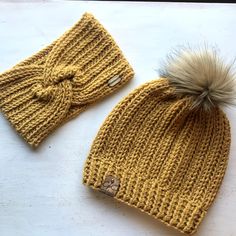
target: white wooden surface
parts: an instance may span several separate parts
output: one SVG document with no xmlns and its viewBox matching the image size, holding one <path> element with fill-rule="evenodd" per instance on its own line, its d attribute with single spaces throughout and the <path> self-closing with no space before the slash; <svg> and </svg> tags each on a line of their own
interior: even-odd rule
<svg viewBox="0 0 236 236">
<path fill-rule="evenodd" d="M 113 36 L 134 68 L 136 75 L 133 81 L 118 92 L 87 110 L 77 118 L 60 128 L 52 135 L 35 151 L 31 150 L 18 136 L 1 114 L 0 119 L 0 236 L 85 236 L 90 235 L 101 236 L 130 236 L 155 235 L 159 236 L 174 235 L 183 235 L 171 229 L 149 216 L 114 200 L 100 193 L 94 192 L 82 185 L 82 170 L 92 142 L 102 122 L 118 101 L 139 85 L 158 76 L 155 70 L 159 68 L 161 59 L 175 46 L 189 43 L 193 45 L 207 42 L 211 45 L 218 45 L 223 55 L 230 60 L 234 59 L 236 55 L 236 5 L 216 4 L 151 3 L 91 2 L 62 1 L 58 2 L 34 1 L 30 2 L 10 1 L 0 1 L 0 68 L 1 72 L 45 46 L 60 35 L 77 21 L 86 10 L 93 13 Z M 228 108 L 226 112 L 232 125 L 232 145 L 228 169 L 218 196 L 198 231 L 197 235 L 206 236 L 236 236 L 236 170 L 236 130 L 235 108 Z"/>
</svg>

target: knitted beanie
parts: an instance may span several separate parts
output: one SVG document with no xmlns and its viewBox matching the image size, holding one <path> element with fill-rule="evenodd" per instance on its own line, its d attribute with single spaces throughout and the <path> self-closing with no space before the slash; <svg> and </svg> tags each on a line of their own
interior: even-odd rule
<svg viewBox="0 0 236 236">
<path fill-rule="evenodd" d="M 100 23 L 90 13 L 85 13 L 77 23 L 49 46 L 0 75 L 0 107 L 6 117 L 25 140 L 31 145 L 35 147 L 57 127 L 77 115 L 88 106 L 116 90 L 132 78 L 134 73 L 130 65 L 113 39 Z"/>
<path fill-rule="evenodd" d="M 190 234 L 194 233 L 213 201 L 221 184 L 226 169 L 230 146 L 230 127 L 229 122 L 221 107 L 231 103 L 235 93 L 235 87 L 231 67 L 223 64 L 221 59 L 217 57 L 214 50 L 204 49 L 196 50 L 186 49 L 178 52 L 166 63 L 160 78 L 144 84 L 129 94 L 124 100 L 119 103 L 105 120 L 94 141 L 84 169 L 83 182 L 94 189 L 99 190 L 116 199 L 140 210 L 185 233 Z"/>
</svg>

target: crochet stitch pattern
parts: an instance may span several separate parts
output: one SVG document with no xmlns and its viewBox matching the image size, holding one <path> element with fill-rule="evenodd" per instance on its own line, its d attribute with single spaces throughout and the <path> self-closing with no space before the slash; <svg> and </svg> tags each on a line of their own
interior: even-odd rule
<svg viewBox="0 0 236 236">
<path fill-rule="evenodd" d="M 214 52 L 206 51 L 194 52 L 187 50 L 179 55 L 168 64 L 160 78 L 146 83 L 133 91 L 115 107 L 104 122 L 93 142 L 90 152 L 85 164 L 83 176 L 83 184 L 100 191 L 142 211 L 186 234 L 193 234 L 197 229 L 215 198 L 222 182 L 227 166 L 231 140 L 230 127 L 229 121 L 221 108 L 222 104 L 231 104 L 235 96 L 235 75 L 231 70 L 230 66 L 225 66 Z"/>
<path fill-rule="evenodd" d="M 51 44 L 31 57 L 19 63 L 11 69 L 0 75 L 0 107 L 6 117 L 20 134 L 31 146 L 36 147 L 54 130 L 68 120 L 76 116 L 90 105 L 110 94 L 126 83 L 132 78 L 134 74 L 133 70 L 114 40 L 111 36 L 97 20 L 89 13 L 85 13 L 79 21 L 69 30 Z M 108 84 L 114 78 L 119 77 L 119 83 Z"/>
</svg>

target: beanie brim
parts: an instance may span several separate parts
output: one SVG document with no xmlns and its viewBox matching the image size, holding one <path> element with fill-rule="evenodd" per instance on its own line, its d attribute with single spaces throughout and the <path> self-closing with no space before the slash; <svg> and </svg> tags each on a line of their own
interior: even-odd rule
<svg viewBox="0 0 236 236">
<path fill-rule="evenodd" d="M 96 190 L 101 191 L 101 187 L 107 175 L 108 176 L 113 176 L 119 180 L 120 184 L 119 188 L 114 198 L 121 202 L 138 209 L 159 220 L 167 225 L 172 227 L 186 234 L 192 234 L 196 232 L 197 228 L 206 214 L 206 211 L 203 206 L 200 206 L 180 196 L 176 193 L 174 193 L 158 185 L 158 181 L 152 181 L 144 179 L 134 173 L 126 172 L 115 166 L 105 162 L 98 158 L 94 158 L 87 160 L 84 170 L 83 181 L 84 184 Z"/>
</svg>

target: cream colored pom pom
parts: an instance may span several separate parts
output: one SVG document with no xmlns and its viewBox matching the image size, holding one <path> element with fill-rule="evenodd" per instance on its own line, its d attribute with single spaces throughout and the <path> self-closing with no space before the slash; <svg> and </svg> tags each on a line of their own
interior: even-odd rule
<svg viewBox="0 0 236 236">
<path fill-rule="evenodd" d="M 190 95 L 193 99 L 193 108 L 202 107 L 206 110 L 210 110 L 212 107 L 233 104 L 236 97 L 236 81 L 235 75 L 232 70 L 232 65 L 225 65 L 222 59 L 218 57 L 215 50 L 204 48 L 196 50 L 192 50 L 191 48 L 187 48 L 176 51 L 168 57 L 167 62 L 162 70 L 160 70 L 160 75 L 168 79 L 172 85 L 176 88 L 176 93 L 180 95 Z"/>
</svg>

